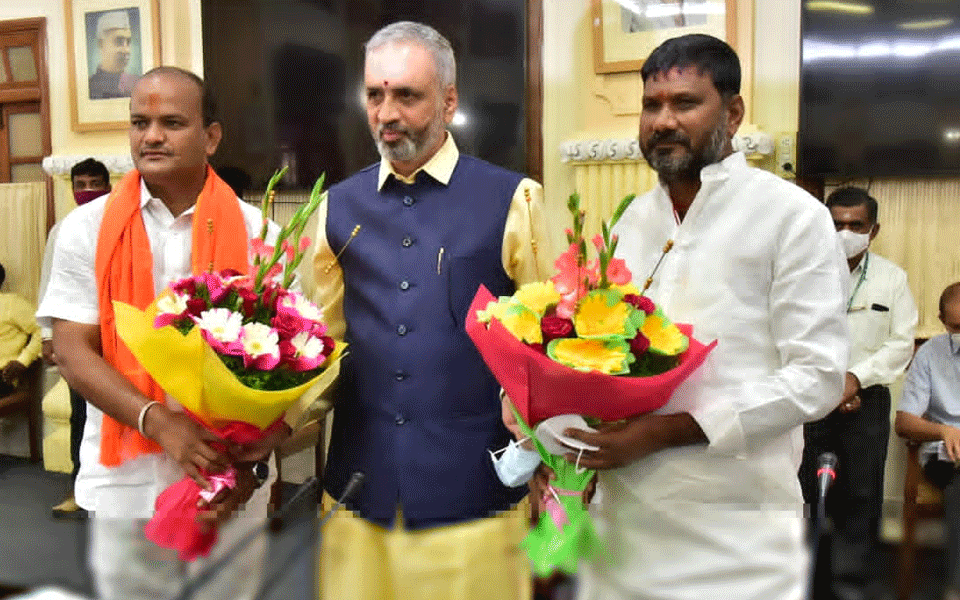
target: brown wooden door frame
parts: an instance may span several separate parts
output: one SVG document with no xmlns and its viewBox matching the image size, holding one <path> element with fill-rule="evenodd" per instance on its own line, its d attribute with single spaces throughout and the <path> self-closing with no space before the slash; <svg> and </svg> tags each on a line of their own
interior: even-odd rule
<svg viewBox="0 0 960 600">
<path fill-rule="evenodd" d="M 525 94 L 526 129 L 525 144 L 527 175 L 538 182 L 543 182 L 543 138 L 542 125 L 543 103 L 543 79 L 542 58 L 543 36 L 543 0 L 527 0 L 527 20 L 525 68 L 526 87 Z"/>
<path fill-rule="evenodd" d="M 46 18 L 32 18 L 0 21 L 0 34 L 5 40 L 11 37 L 14 41 L 25 40 L 25 45 L 29 44 L 33 47 L 38 81 L 34 84 L 0 84 L 0 105 L 25 102 L 38 102 L 41 121 L 41 150 L 44 157 L 51 154 L 51 141 L 49 83 L 47 64 Z M 55 219 L 55 206 L 53 192 L 53 179 L 46 175 L 45 180 L 47 191 L 47 228 L 52 227 Z M 11 76 L 9 61 L 4 53 L 4 65 Z M 9 178 L 9 162 L 5 160 L 7 171 L 6 177 Z M 5 146 L 4 156 L 8 156 L 9 147 Z M 8 111 L 4 110 L 4 120 Z M 6 138 L 2 143 L 6 146 Z"/>
</svg>

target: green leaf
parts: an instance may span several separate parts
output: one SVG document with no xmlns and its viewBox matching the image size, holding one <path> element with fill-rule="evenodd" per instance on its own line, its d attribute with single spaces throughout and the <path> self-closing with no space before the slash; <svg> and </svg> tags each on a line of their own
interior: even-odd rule
<svg viewBox="0 0 960 600">
<path fill-rule="evenodd" d="M 622 216 L 625 211 L 637 196 L 634 194 L 630 194 L 623 199 L 614 211 L 609 223 L 610 228 L 613 228 Z"/>
</svg>

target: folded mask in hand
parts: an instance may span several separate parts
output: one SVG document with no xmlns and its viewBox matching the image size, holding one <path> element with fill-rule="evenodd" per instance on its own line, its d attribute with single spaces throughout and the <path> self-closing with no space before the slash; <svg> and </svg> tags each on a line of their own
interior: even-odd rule
<svg viewBox="0 0 960 600">
<path fill-rule="evenodd" d="M 535 450 L 523 448 L 520 444 L 528 438 L 518 441 L 511 440 L 508 446 L 494 452 L 489 450 L 495 471 L 498 477 L 505 486 L 512 487 L 518 487 L 529 481 L 541 461 L 540 455 Z"/>
</svg>

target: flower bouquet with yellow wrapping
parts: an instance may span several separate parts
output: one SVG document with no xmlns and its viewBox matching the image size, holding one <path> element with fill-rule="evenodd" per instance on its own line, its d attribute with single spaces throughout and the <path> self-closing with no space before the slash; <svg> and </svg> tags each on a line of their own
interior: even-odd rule
<svg viewBox="0 0 960 600">
<path fill-rule="evenodd" d="M 273 187 L 282 175 L 282 171 L 272 177 L 263 201 L 264 224 L 259 237 L 250 241 L 255 255 L 248 275 L 233 271 L 207 272 L 176 281 L 143 311 L 118 301 L 114 303 L 118 335 L 150 376 L 198 422 L 229 442 L 245 445 L 262 438 L 282 426 L 285 411 L 307 393 L 317 397 L 337 374 L 331 367 L 339 358 L 345 346 L 327 336 L 320 310 L 297 291 L 290 290 L 295 271 L 311 241 L 301 235 L 307 221 L 323 199 L 321 176 L 308 201 L 279 233 L 275 246 L 266 246 L 267 226 L 266 212 Z M 147 537 L 163 547 L 178 549 L 183 561 L 206 555 L 216 538 L 216 531 L 202 531 L 195 521 L 198 498 L 209 501 L 222 489 L 236 486 L 236 472 L 232 467 L 225 472 L 204 474 L 214 489 L 202 490 L 189 476 L 164 491 L 157 499 L 156 512 L 146 528 Z"/>
<path fill-rule="evenodd" d="M 565 428 L 580 423 L 618 421 L 661 408 L 679 385 L 699 366 L 716 343 L 706 346 L 693 338 L 690 326 L 674 324 L 652 300 L 631 283 L 632 275 L 623 260 L 614 257 L 618 239 L 610 231 L 632 201 L 633 195 L 624 199 L 593 241 L 598 257 L 589 261 L 583 233 L 584 216 L 575 193 L 567 205 L 573 216 L 573 228 L 567 230 L 568 248 L 555 262 L 557 273 L 550 280 L 523 285 L 511 296 L 495 298 L 481 286 L 468 313 L 466 329 L 480 353 L 509 398 L 522 431 L 531 439 L 541 458 L 556 474 L 543 500 L 547 510 L 524 542 L 537 574 L 545 575 L 557 569 L 574 574 L 580 557 L 600 550 L 591 520 L 582 503 L 581 495 L 594 473 L 564 460 L 563 454 L 590 449 L 560 435 Z"/>
</svg>

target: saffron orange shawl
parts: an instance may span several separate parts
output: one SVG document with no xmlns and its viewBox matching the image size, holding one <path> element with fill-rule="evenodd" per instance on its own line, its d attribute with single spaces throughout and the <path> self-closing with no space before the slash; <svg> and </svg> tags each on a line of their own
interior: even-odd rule
<svg viewBox="0 0 960 600">
<path fill-rule="evenodd" d="M 118 300 L 143 310 L 154 300 L 153 262 L 150 245 L 141 214 L 141 176 L 134 169 L 120 180 L 108 199 L 98 239 L 95 264 L 99 298 L 101 344 L 104 358 L 151 400 L 164 401 L 165 394 L 138 362 L 117 335 L 112 300 Z M 235 192 L 208 166 L 204 186 L 198 197 L 193 216 L 191 266 L 193 275 L 212 270 L 233 269 L 244 274 L 248 272 L 248 235 L 237 235 L 247 228 Z M 106 466 L 115 466 L 143 454 L 161 452 L 160 446 L 136 430 L 104 414 L 102 423 L 100 462 Z"/>
</svg>

